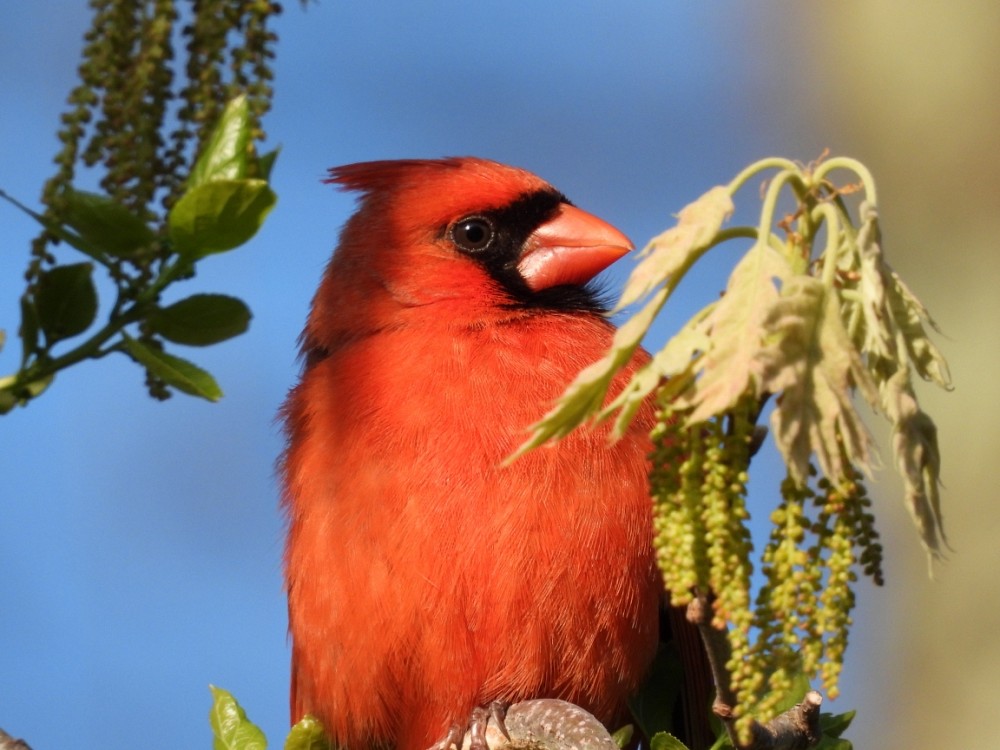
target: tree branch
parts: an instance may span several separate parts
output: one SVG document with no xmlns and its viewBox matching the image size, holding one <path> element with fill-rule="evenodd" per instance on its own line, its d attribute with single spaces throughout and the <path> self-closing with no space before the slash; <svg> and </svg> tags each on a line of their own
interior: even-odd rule
<svg viewBox="0 0 1000 750">
<path fill-rule="evenodd" d="M 753 720 L 751 726 L 752 737 L 749 744 L 741 744 L 736 731 L 736 719 L 734 715 L 736 696 L 732 689 L 726 665 L 732 655 L 725 630 L 713 627 L 711 603 L 706 596 L 701 595 L 693 599 L 687 608 L 687 619 L 697 627 L 702 639 L 716 686 L 717 693 L 713 706 L 713 712 L 723 722 L 732 745 L 739 750 L 807 750 L 818 744 L 821 738 L 819 719 L 822 697 L 817 691 L 809 691 L 800 703 L 764 724 Z"/>
</svg>

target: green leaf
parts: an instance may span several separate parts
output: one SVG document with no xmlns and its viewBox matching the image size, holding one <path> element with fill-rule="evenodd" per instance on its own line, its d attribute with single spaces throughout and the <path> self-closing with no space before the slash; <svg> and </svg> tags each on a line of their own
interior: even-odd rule
<svg viewBox="0 0 1000 750">
<path fill-rule="evenodd" d="M 634 725 L 630 724 L 626 724 L 617 730 L 611 735 L 612 739 L 619 748 L 625 748 L 631 741 L 634 734 Z"/>
<path fill-rule="evenodd" d="M 0 387 L 0 416 L 9 412 L 19 403 L 17 396 L 9 389 Z"/>
<path fill-rule="evenodd" d="M 820 727 L 824 735 L 834 738 L 838 738 L 848 729 L 856 714 L 856 710 L 851 710 L 844 713 L 835 715 L 834 714 L 824 713 L 820 715 Z"/>
<path fill-rule="evenodd" d="M 911 384 L 908 367 L 899 370 L 882 385 L 882 401 L 885 413 L 892 424 L 892 445 L 896 465 L 904 483 L 905 503 L 917 527 L 922 543 L 932 556 L 940 556 L 942 543 L 946 544 L 940 502 L 940 454 L 937 438 L 937 428 L 930 416 L 920 408 Z"/>
<path fill-rule="evenodd" d="M 36 353 L 38 346 L 39 322 L 37 309 L 34 301 L 27 293 L 20 298 L 21 318 L 19 333 L 22 343 L 22 364 L 27 363 L 30 357 Z"/>
<path fill-rule="evenodd" d="M 219 180 L 240 180 L 246 176 L 247 170 L 248 145 L 250 140 L 249 106 L 246 96 L 240 95 L 228 103 L 195 164 L 187 182 L 190 189 L 206 183 Z"/>
<path fill-rule="evenodd" d="M 927 323 L 933 330 L 939 330 L 926 308 L 886 261 L 882 251 L 877 208 L 866 201 L 860 207 L 863 224 L 857 235 L 858 252 L 860 259 L 860 281 L 861 303 L 864 316 L 864 352 L 876 354 L 880 360 L 889 360 L 897 369 L 906 367 L 906 358 L 897 345 L 897 336 L 901 336 L 903 345 L 919 375 L 950 391 L 952 386 L 947 362 L 928 337 L 923 324 Z"/>
<path fill-rule="evenodd" d="M 926 322 L 934 328 L 937 328 L 925 307 L 896 273 L 888 268 L 888 282 L 887 287 L 890 309 L 896 324 L 901 331 L 911 360 L 915 368 L 922 378 L 933 382 L 947 390 L 951 390 L 952 386 L 948 365 L 943 356 L 930 340 L 926 333 L 921 321 Z"/>
<path fill-rule="evenodd" d="M 130 257 L 150 245 L 155 239 L 155 235 L 144 221 L 118 202 L 107 196 L 69 189 L 66 194 L 65 223 L 78 232 L 80 237 L 91 246 L 118 257 Z"/>
<path fill-rule="evenodd" d="M 223 395 L 221 390 L 211 374 L 188 361 L 148 346 L 137 340 L 123 334 L 124 343 L 129 354 L 152 373 L 177 390 L 215 402 Z"/>
<path fill-rule="evenodd" d="M 726 290 L 702 323 L 711 345 L 698 362 L 697 371 L 699 376 L 695 386 L 676 402 L 676 408 L 689 407 L 693 410 L 687 420 L 691 424 L 706 420 L 731 408 L 750 387 L 759 385 L 754 381 L 759 372 L 756 358 L 762 346 L 765 333 L 763 322 L 771 307 L 779 297 L 774 280 L 785 280 L 791 272 L 787 261 L 772 245 L 758 242 L 738 263 L 731 273 Z"/>
<path fill-rule="evenodd" d="M 245 712 L 229 692 L 211 685 L 213 704 L 209 715 L 209 719 L 213 734 L 213 750 L 266 750 L 267 744 L 265 736 L 259 728 L 247 719 Z"/>
<path fill-rule="evenodd" d="M 32 218 L 56 237 L 82 253 L 95 260 L 106 264 L 106 260 L 99 248 L 95 247 L 78 235 L 57 222 L 51 221 L 44 216 L 32 210 L 0 189 L 0 198 L 7 201 Z"/>
<path fill-rule="evenodd" d="M 259 156 L 257 160 L 257 170 L 255 176 L 270 182 L 270 176 L 275 162 L 280 152 L 280 146 Z"/>
<path fill-rule="evenodd" d="M 765 391 L 781 394 L 771 419 L 774 438 L 792 475 L 801 483 L 808 479 L 810 456 L 814 451 L 824 475 L 836 485 L 845 480 L 851 463 L 870 471 L 872 441 L 851 396 L 858 389 L 875 409 L 878 405 L 879 393 L 841 322 L 837 296 L 817 279 L 799 275 L 787 282 L 778 301 L 771 308 L 763 324 L 768 332 L 768 346 L 757 354 L 761 369 L 761 386 Z"/>
<path fill-rule="evenodd" d="M 853 750 L 853 744 L 848 740 L 840 738 L 833 738 L 824 736 L 819 743 L 813 750 Z"/>
<path fill-rule="evenodd" d="M 276 201 L 276 196 L 264 180 L 220 180 L 202 184 L 187 191 L 175 204 L 168 217 L 169 232 L 177 251 L 183 256 L 195 259 L 214 253 L 230 250 L 243 244 L 254 236 Z"/>
<path fill-rule="evenodd" d="M 650 741 L 650 750 L 689 750 L 685 744 L 669 733 L 661 732 L 652 737 Z"/>
<path fill-rule="evenodd" d="M 221 294 L 196 294 L 162 309 L 158 309 L 147 319 L 154 332 L 175 343 L 197 346 L 203 346 L 217 343 L 241 334 L 247 330 L 251 316 L 250 310 L 242 300 Z"/>
<path fill-rule="evenodd" d="M 648 295 L 658 286 L 677 274 L 681 274 L 712 245 L 723 225 L 731 215 L 734 209 L 732 198 L 727 188 L 717 185 L 679 211 L 677 224 L 651 240 L 639 254 L 640 262 L 632 272 L 615 309 L 620 310 Z"/>
<path fill-rule="evenodd" d="M 646 304 L 616 331 L 610 351 L 601 359 L 581 371 L 560 397 L 556 405 L 532 427 L 532 434 L 508 460 L 508 462 L 550 439 L 563 437 L 601 409 L 614 376 L 629 362 L 646 332 L 684 274 L 712 245 L 734 206 L 726 188 L 716 186 L 680 210 L 677 225 L 652 240 L 640 254 L 641 261 L 631 274 L 616 309 L 617 311 L 647 296 Z M 627 393 L 601 414 L 602 419 L 614 409 L 621 409 L 613 433 L 620 435 L 634 415 L 641 401 L 661 379 L 654 368 L 643 368 L 626 388 Z"/>
<path fill-rule="evenodd" d="M 80 334 L 90 326 L 96 317 L 98 301 L 92 278 L 93 266 L 89 262 L 58 266 L 43 272 L 39 278 L 35 296 L 35 303 L 39 326 L 44 333 L 49 344 Z"/>
<path fill-rule="evenodd" d="M 322 725 L 314 716 L 307 715 L 292 727 L 285 741 L 284 750 L 335 750 L 335 747 L 326 735 Z"/>
</svg>

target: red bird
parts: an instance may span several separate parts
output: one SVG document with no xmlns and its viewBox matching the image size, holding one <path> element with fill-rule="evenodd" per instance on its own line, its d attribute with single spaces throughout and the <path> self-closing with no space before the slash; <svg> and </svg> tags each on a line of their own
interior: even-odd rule
<svg viewBox="0 0 1000 750">
<path fill-rule="evenodd" d="M 303 336 L 304 372 L 283 409 L 289 443 L 282 467 L 288 523 L 286 570 L 292 655 L 291 719 L 314 713 L 340 747 L 352 750 L 380 747 L 420 750 L 458 738 L 481 707 L 536 697 L 563 697 L 609 722 L 644 675 L 656 650 L 660 585 L 654 562 L 647 471 L 651 410 L 643 411 L 623 440 L 610 444 L 605 430 L 581 431 L 505 465 L 534 423 L 581 369 L 605 354 L 614 333 L 588 281 L 632 246 L 614 227 L 575 207 L 548 183 L 525 171 L 478 158 L 364 162 L 331 170 L 330 182 L 361 193 L 360 209 L 347 223 L 314 300 Z M 620 387 L 638 360 L 620 376 Z"/>
</svg>

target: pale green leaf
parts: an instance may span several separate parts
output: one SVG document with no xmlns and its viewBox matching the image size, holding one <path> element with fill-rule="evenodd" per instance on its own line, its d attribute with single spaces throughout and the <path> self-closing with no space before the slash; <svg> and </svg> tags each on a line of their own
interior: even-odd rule
<svg viewBox="0 0 1000 750">
<path fill-rule="evenodd" d="M 853 402 L 852 393 L 857 386 L 869 402 L 878 405 L 878 392 L 842 324 L 836 296 L 814 277 L 799 276 L 787 281 L 780 298 L 763 323 L 769 334 L 769 344 L 760 354 L 761 386 L 765 391 L 780 394 L 771 422 L 775 441 L 792 473 L 800 482 L 807 478 L 810 455 L 814 451 L 825 475 L 837 484 L 847 476 L 849 462 L 870 471 L 872 442 Z"/>
<path fill-rule="evenodd" d="M 870 369 L 877 380 L 882 381 L 907 365 L 906 354 L 920 376 L 945 388 L 952 387 L 947 362 L 929 338 L 924 327 L 925 322 L 937 331 L 936 325 L 924 306 L 886 261 L 881 249 L 877 210 L 871 204 L 863 203 L 860 210 L 863 222 L 857 238 L 858 252 L 860 256 L 860 273 L 859 290 L 864 322 L 862 351 L 871 356 Z"/>
<path fill-rule="evenodd" d="M 668 290 L 662 287 L 647 303 L 644 307 L 616 331 L 609 352 L 601 359 L 582 370 L 559 398 L 555 406 L 538 422 L 531 427 L 532 434 L 507 461 L 513 460 L 548 440 L 564 436 L 601 409 L 614 376 L 630 361 L 644 335 L 668 296 Z"/>
<path fill-rule="evenodd" d="M 758 395 L 760 391 L 756 384 L 759 367 L 757 357 L 763 345 L 764 329 L 763 322 L 778 298 L 778 291 L 775 282 L 785 280 L 790 273 L 789 265 L 783 256 L 770 245 L 758 243 L 744 256 L 733 270 L 722 298 L 717 302 L 706 322 L 711 344 L 699 362 L 699 376 L 694 386 L 676 401 L 677 408 L 691 408 L 689 422 L 694 423 L 706 420 L 731 408 L 752 385 Z"/>
<path fill-rule="evenodd" d="M 621 310 L 651 293 L 653 289 L 692 264 L 713 242 L 721 227 L 733 212 L 732 198 L 727 188 L 718 186 L 711 189 L 695 201 L 687 205 L 679 212 L 677 224 L 651 240 L 639 255 L 641 260 L 629 277 L 615 310 Z"/>
<path fill-rule="evenodd" d="M 192 188 L 205 183 L 217 180 L 239 180 L 245 177 L 247 172 L 248 146 L 250 137 L 249 106 L 246 96 L 241 95 L 229 101 L 207 141 L 193 168 L 188 181 L 188 187 Z"/>
<path fill-rule="evenodd" d="M 228 691 L 210 685 L 213 697 L 213 704 L 208 717 L 213 733 L 213 750 L 266 750 L 267 744 L 266 739 L 262 731 L 248 719 L 243 709 Z"/>
<path fill-rule="evenodd" d="M 703 354 L 711 345 L 706 323 L 716 303 L 711 303 L 696 315 L 655 354 L 648 363 L 635 372 L 628 384 L 621 391 L 601 412 L 598 418 L 603 419 L 618 411 L 612 433 L 613 438 L 621 437 L 646 398 L 666 380 L 670 381 L 674 396 L 692 384 Z"/>
<path fill-rule="evenodd" d="M 336 750 L 334 745 L 327 736 L 321 723 L 313 716 L 307 715 L 295 724 L 291 729 L 285 741 L 284 750 Z"/>
<path fill-rule="evenodd" d="M 621 309 L 651 294 L 643 307 L 618 329 L 609 352 L 600 360 L 583 370 L 565 391 L 556 404 L 532 429 L 532 435 L 509 460 L 551 439 L 562 437 L 598 412 L 605 404 L 608 390 L 615 376 L 631 359 L 647 331 L 684 272 L 710 247 L 722 225 L 734 209 L 727 188 L 715 187 L 679 212 L 677 225 L 651 241 L 640 255 L 642 259 L 630 276 L 616 309 Z M 600 417 L 604 418 L 617 409 L 619 413 L 613 434 L 620 436 L 636 413 L 642 401 L 659 383 L 665 366 L 681 361 L 686 368 L 691 355 L 683 348 L 694 341 L 694 336 L 678 341 L 667 355 L 639 370 L 616 401 L 606 407 Z"/>
<path fill-rule="evenodd" d="M 280 152 L 280 147 L 260 155 L 257 160 L 257 167 L 255 176 L 266 181 L 270 181 L 270 176 L 277 158 Z"/>
<path fill-rule="evenodd" d="M 899 354 L 889 312 L 885 281 L 886 277 L 886 265 L 881 251 L 878 224 L 874 213 L 868 212 L 867 217 L 858 233 L 857 244 L 859 255 L 859 278 L 858 287 L 863 324 L 862 338 L 859 344 L 862 351 L 879 359 L 895 364 L 899 362 Z M 844 257 L 852 254 L 843 252 Z"/>
<path fill-rule="evenodd" d="M 932 555 L 940 557 L 942 544 L 947 544 L 944 534 L 939 495 L 940 475 L 940 455 L 938 447 L 936 426 L 929 416 L 920 409 L 910 381 L 908 368 L 899 371 L 886 383 L 882 391 L 884 409 L 892 425 L 892 442 L 895 461 L 904 483 L 905 503 L 914 521 L 923 544 Z"/>
<path fill-rule="evenodd" d="M 922 323 L 926 322 L 936 329 L 936 325 L 921 302 L 894 271 L 888 268 L 889 274 L 887 289 L 890 310 L 896 325 L 900 330 L 913 365 L 917 372 L 923 379 L 931 381 L 948 390 L 952 387 L 950 374 L 947 362 L 928 337 Z"/>
</svg>

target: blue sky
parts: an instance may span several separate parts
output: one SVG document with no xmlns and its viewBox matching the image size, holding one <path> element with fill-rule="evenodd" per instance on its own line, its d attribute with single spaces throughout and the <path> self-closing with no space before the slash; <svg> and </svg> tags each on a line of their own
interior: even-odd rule
<svg viewBox="0 0 1000 750">
<path fill-rule="evenodd" d="M 321 2 L 304 11 L 290 0 L 278 23 L 277 98 L 266 123 L 270 144 L 283 147 L 272 180 L 280 202 L 261 233 L 246 248 L 207 260 L 198 276 L 173 294 L 214 291 L 241 296 L 255 312 L 250 332 L 209 350 L 177 350 L 213 372 L 227 395 L 216 405 L 180 395 L 163 404 L 146 397 L 139 368 L 119 357 L 82 365 L 61 375 L 42 398 L 0 421 L 0 655 L 0 726 L 39 749 L 62 747 L 208 747 L 209 682 L 232 690 L 277 746 L 287 727 L 288 648 L 280 568 L 282 528 L 273 466 L 283 442 L 274 415 L 298 371 L 295 345 L 310 299 L 353 199 L 319 183 L 327 167 L 365 159 L 476 154 L 526 167 L 548 179 L 578 204 L 615 224 L 640 244 L 669 225 L 673 213 L 710 186 L 726 181 L 750 161 L 776 153 L 806 160 L 846 145 L 802 96 L 804 64 L 779 4 L 623 2 Z M 32 205 L 52 169 L 57 119 L 74 78 L 82 34 L 90 20 L 84 2 L 65 3 L 57 16 L 47 4 L 11 3 L 0 26 L 0 187 Z M 0 205 L 4 239 L 0 257 L 0 327 L 16 331 L 21 278 L 34 225 L 7 205 Z M 654 334 L 660 338 L 723 287 L 723 277 L 708 270 L 681 296 L 670 320 Z M 854 657 L 845 680 L 845 709 L 864 673 Z M 17 341 L 0 355 L 0 372 L 15 369 Z M 631 261 L 610 275 L 612 287 L 621 283 Z M 773 472 L 773 457 L 763 457 L 759 471 Z"/>
</svg>

